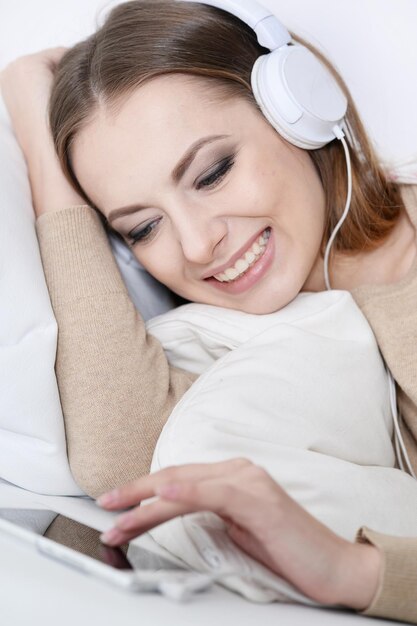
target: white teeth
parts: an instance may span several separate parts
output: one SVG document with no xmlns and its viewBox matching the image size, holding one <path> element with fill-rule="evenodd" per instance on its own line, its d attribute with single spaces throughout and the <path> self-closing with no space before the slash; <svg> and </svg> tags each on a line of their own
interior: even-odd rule
<svg viewBox="0 0 417 626">
<path fill-rule="evenodd" d="M 231 268 L 229 268 L 223 273 L 227 276 L 226 277 L 232 280 L 237 278 L 239 274 L 239 271 L 233 267 Z"/>
<path fill-rule="evenodd" d="M 256 255 L 252 252 L 250 251 L 245 254 L 245 259 L 249 265 L 250 264 L 253 263 L 254 259 L 255 261 Z"/>
<path fill-rule="evenodd" d="M 262 255 L 266 247 L 270 234 L 270 229 L 264 231 L 257 241 L 255 241 L 251 248 L 246 252 L 244 256 L 236 261 L 234 266 L 225 270 L 224 272 L 216 275 L 213 277 L 222 282 L 231 282 L 248 270 L 250 266 L 254 264 Z"/>
<path fill-rule="evenodd" d="M 241 273 L 247 270 L 249 266 L 249 263 L 242 259 L 239 259 L 235 264 L 235 269 L 240 273 Z"/>
</svg>

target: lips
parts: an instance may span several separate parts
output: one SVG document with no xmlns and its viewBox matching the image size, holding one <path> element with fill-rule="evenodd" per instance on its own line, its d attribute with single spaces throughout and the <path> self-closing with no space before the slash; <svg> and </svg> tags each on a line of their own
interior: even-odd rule
<svg viewBox="0 0 417 626">
<path fill-rule="evenodd" d="M 212 269 L 208 272 L 203 275 L 201 279 L 205 280 L 223 272 L 225 270 L 229 268 L 234 266 L 235 262 L 247 252 L 248 250 L 264 231 L 268 227 L 264 226 L 264 227 L 251 237 L 249 241 L 236 252 L 227 262 L 222 265 Z"/>
<path fill-rule="evenodd" d="M 267 275 L 274 263 L 275 259 L 275 234 L 271 228 L 270 233 L 266 247 L 263 253 L 259 258 L 248 270 L 235 280 L 219 282 L 214 276 L 206 279 L 208 284 L 217 290 L 228 296 L 238 296 L 256 287 Z"/>
</svg>

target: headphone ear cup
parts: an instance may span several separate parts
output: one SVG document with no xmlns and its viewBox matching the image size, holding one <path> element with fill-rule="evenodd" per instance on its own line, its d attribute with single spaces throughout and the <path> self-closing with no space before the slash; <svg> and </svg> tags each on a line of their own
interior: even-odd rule
<svg viewBox="0 0 417 626">
<path fill-rule="evenodd" d="M 308 149 L 317 149 L 335 139 L 334 126 L 342 124 L 347 108 L 347 98 L 330 72 L 307 48 L 298 44 L 284 46 L 258 58 L 254 64 L 251 77 L 252 89 L 259 107 L 272 126 L 288 141 L 301 148 Z"/>
</svg>

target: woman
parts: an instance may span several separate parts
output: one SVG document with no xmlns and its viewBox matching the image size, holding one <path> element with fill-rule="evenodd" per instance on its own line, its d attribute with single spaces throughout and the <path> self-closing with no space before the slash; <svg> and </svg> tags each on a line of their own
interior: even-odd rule
<svg viewBox="0 0 417 626">
<path fill-rule="evenodd" d="M 154 445 L 171 410 L 196 377 L 168 365 L 158 341 L 148 336 L 128 297 L 111 256 L 97 210 L 131 246 L 140 262 L 158 279 L 183 298 L 262 314 L 280 309 L 302 291 L 323 291 L 323 250 L 344 205 L 346 182 L 344 154 L 337 141 L 311 153 L 287 144 L 269 125 L 254 103 L 248 80 L 254 60 L 264 52 L 251 30 L 234 17 L 203 5 L 131 2 L 116 8 L 98 33 L 70 50 L 59 65 L 51 100 L 51 126 L 56 152 L 44 119 L 54 68 L 64 50 L 48 52 L 19 60 L 2 75 L 2 89 L 19 140 L 27 160 L 44 267 L 60 331 L 57 361 L 57 374 L 64 411 L 70 463 L 75 477 L 88 494 L 95 495 L 148 472 Z M 133 524 L 115 538 L 116 544 L 171 516 L 188 510 L 211 509 L 230 519 L 232 536 L 241 546 L 318 601 L 347 605 L 370 614 L 417 621 L 417 613 L 410 596 L 417 580 L 414 558 L 417 540 L 388 538 L 362 528 L 360 544 L 342 541 L 308 515 L 260 470 L 236 460 L 226 479 L 224 466 L 187 467 L 139 479 L 110 504 L 115 508 L 136 502 L 160 490 L 162 501 L 136 512 Z M 400 190 L 386 179 L 373 154 L 351 100 L 347 116 L 353 139 L 351 147 L 354 185 L 351 211 L 335 242 L 331 268 L 332 287 L 350 290 L 372 325 L 385 358 L 399 385 L 399 401 L 407 425 L 404 435 L 412 463 L 415 459 L 416 398 L 413 346 L 415 310 L 417 197 L 413 188 Z M 270 272 L 253 289 L 237 293 L 219 289 L 213 282 L 235 252 L 265 227 L 271 227 L 279 252 Z M 176 168 L 175 183 L 170 172 L 191 143 L 210 134 L 211 138 L 188 168 Z M 297 553 L 301 537 L 309 536 L 311 552 Z M 277 528 L 284 542 L 276 545 Z M 162 489 L 173 480 L 181 485 Z"/>
</svg>

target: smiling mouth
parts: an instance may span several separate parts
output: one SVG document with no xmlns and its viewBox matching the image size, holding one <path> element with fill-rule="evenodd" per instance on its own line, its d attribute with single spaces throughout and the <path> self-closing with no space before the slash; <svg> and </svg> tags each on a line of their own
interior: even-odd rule
<svg viewBox="0 0 417 626">
<path fill-rule="evenodd" d="M 271 231 L 271 227 L 267 227 L 252 245 L 234 264 L 234 265 L 228 268 L 223 272 L 213 275 L 213 278 L 220 282 L 228 283 L 233 282 L 245 275 L 248 270 L 256 264 L 258 260 L 262 257 L 265 251 Z"/>
</svg>

